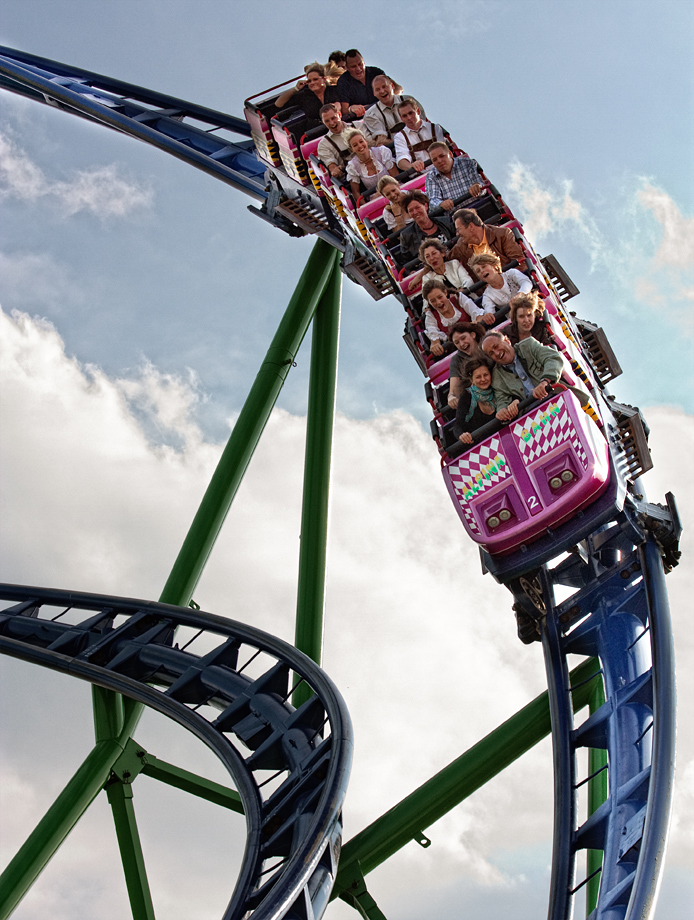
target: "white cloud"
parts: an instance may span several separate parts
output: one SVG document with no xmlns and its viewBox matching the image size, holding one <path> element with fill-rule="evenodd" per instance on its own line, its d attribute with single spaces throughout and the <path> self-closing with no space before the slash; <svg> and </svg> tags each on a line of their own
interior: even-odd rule
<svg viewBox="0 0 694 920">
<path fill-rule="evenodd" d="M 694 218 L 686 218 L 671 196 L 646 178 L 632 177 L 626 182 L 621 205 L 615 212 L 620 219 L 617 229 L 607 234 L 586 205 L 574 198 L 572 182 L 567 180 L 551 185 L 538 178 L 530 167 L 518 161 L 510 163 L 509 186 L 514 207 L 531 242 L 538 243 L 554 233 L 584 250 L 590 258 L 592 270 L 600 269 L 606 285 L 612 289 L 611 302 L 621 304 L 624 313 L 634 316 L 634 299 L 649 311 L 661 315 L 664 308 L 681 326 L 683 332 L 690 335 L 694 328 L 691 307 L 694 296 Z"/>
<path fill-rule="evenodd" d="M 478 553 L 465 536 L 442 485 L 436 452 L 415 420 L 401 412 L 361 422 L 339 417 L 336 424 L 324 664 L 348 701 L 356 732 L 356 757 L 345 816 L 348 838 L 448 763 L 544 688 L 541 649 L 519 645 L 507 593 L 480 574 Z M 131 380 L 115 380 L 66 356 L 58 331 L 44 321 L 4 314 L 0 316 L 2 423 L 2 567 L 5 580 L 157 598 L 222 448 L 203 438 L 193 416 L 199 392 L 191 381 L 164 375 L 148 364 Z M 464 884 L 504 905 L 546 873 L 551 833 L 551 754 L 546 741 L 427 831 L 434 845 L 426 851 L 411 843 L 369 881 L 384 912 L 418 890 L 447 891 Z M 274 413 L 195 596 L 203 608 L 249 622 L 292 641 L 305 421 L 285 412 Z M 6 769 L 29 816 L 15 822 L 11 843 L 46 804 L 88 747 L 90 731 L 83 687 L 41 672 L 23 675 L 21 664 L 2 662 L 10 690 L 5 696 Z M 191 832 L 167 823 L 179 805 L 150 792 L 144 781 L 136 788 L 150 870 L 172 919 L 191 916 L 196 892 L 184 883 L 185 834 L 195 834 L 196 882 L 212 906 L 229 894 L 226 859 L 235 825 L 220 822 Z M 110 920 L 122 903 L 120 874 L 109 875 L 95 853 L 112 832 L 103 814 L 71 838 L 16 918 L 70 917 L 69 891 L 81 892 L 80 914 Z M 694 498 L 677 455 L 685 437 L 694 438 L 694 420 L 680 411 L 648 410 L 656 459 L 651 499 L 661 499 L 664 488 L 675 489 L 684 517 L 691 517 Z M 689 641 L 687 597 L 691 597 L 691 537 L 685 532 L 685 563 L 668 577 L 675 623 L 680 679 L 680 764 L 694 759 L 688 686 L 694 654 Z M 198 749 L 152 719 L 138 733 L 148 750 L 191 769 L 200 769 Z M 694 848 L 685 832 L 692 797 L 678 791 L 670 859 L 681 864 Z M 50 759 L 38 756 L 40 731 L 61 737 Z M 444 898 L 440 917 L 458 915 Z M 333 904 L 331 916 L 348 916 L 346 909 Z M 88 887 L 98 872 L 98 891 Z"/>
<path fill-rule="evenodd" d="M 650 210 L 663 229 L 663 239 L 653 259 L 657 264 L 681 267 L 694 265 L 694 218 L 685 218 L 671 196 L 661 189 L 644 180 L 643 186 L 637 193 L 637 198 L 641 206 Z"/>
<path fill-rule="evenodd" d="M 416 15 L 420 23 L 420 28 L 426 29 L 427 34 L 432 38 L 439 41 L 454 39 L 473 38 L 490 30 L 493 26 L 494 7 L 489 4 L 487 0 L 440 0 L 435 4 L 429 4 L 423 12 L 418 3 L 414 5 L 415 9 L 404 16 L 403 20 L 406 24 L 411 15 Z M 404 30 L 408 39 L 418 34 L 420 30 L 408 28 Z"/>
<path fill-rule="evenodd" d="M 554 187 L 544 186 L 530 167 L 516 160 L 510 164 L 509 189 L 519 202 L 518 213 L 529 239 L 538 242 L 554 232 L 569 232 L 578 244 L 585 248 L 593 261 L 597 259 L 603 244 L 603 237 L 594 219 L 587 210 L 573 195 L 573 183 L 569 180 L 563 180 Z"/>
<path fill-rule="evenodd" d="M 7 134 L 0 133 L 0 196 L 17 198 L 29 202 L 47 199 L 55 202 L 64 215 L 70 216 L 83 211 L 89 212 L 101 218 L 123 217 L 138 209 L 150 207 L 153 200 L 153 194 L 151 190 L 123 178 L 114 164 L 77 171 L 71 180 L 54 180 L 47 177 L 41 168 L 30 160 L 26 152 L 17 146 Z"/>
<path fill-rule="evenodd" d="M 654 300 L 658 303 L 670 307 L 680 301 L 685 301 L 683 317 L 691 327 L 692 321 L 690 309 L 694 296 L 694 218 L 685 217 L 672 197 L 663 190 L 644 179 L 636 194 L 636 202 L 642 213 L 646 210 L 656 222 L 658 231 L 655 240 L 657 248 L 638 274 L 637 289 L 643 299 Z"/>
</svg>

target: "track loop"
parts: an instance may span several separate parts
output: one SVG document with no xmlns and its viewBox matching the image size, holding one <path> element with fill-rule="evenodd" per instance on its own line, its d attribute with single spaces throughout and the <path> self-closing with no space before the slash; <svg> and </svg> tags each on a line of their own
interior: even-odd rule
<svg viewBox="0 0 694 920">
<path fill-rule="evenodd" d="M 225 764 L 242 799 L 247 825 L 247 844 L 237 884 L 223 917 L 228 920 L 251 916 L 258 920 L 279 920 L 284 917 L 317 920 L 325 910 L 335 878 L 341 839 L 341 813 L 352 756 L 351 722 L 341 696 L 321 669 L 294 647 L 249 626 L 206 613 L 145 601 L 1 584 L 0 597 L 8 605 L 0 613 L 0 652 L 72 675 L 123 694 L 174 719 L 204 741 Z M 304 680 L 314 693 L 298 710 L 289 703 L 294 687 Z M 186 642 L 174 641 L 186 632 Z"/>
</svg>

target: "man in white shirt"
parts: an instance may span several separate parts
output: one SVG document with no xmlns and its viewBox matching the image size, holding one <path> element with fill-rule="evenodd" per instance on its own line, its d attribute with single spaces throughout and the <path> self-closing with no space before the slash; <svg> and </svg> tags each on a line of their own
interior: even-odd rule
<svg viewBox="0 0 694 920">
<path fill-rule="evenodd" d="M 320 108 L 320 118 L 328 130 L 328 134 L 321 138 L 316 151 L 318 157 L 323 163 L 334 178 L 344 178 L 346 171 L 346 165 L 353 155 L 344 137 L 348 127 L 343 121 L 339 104 L 329 103 Z M 350 124 L 349 129 L 360 126 L 361 122 L 354 122 Z"/>
<path fill-rule="evenodd" d="M 421 110 L 416 100 L 409 96 L 405 96 L 398 107 L 398 111 L 400 118 L 405 125 L 404 129 L 395 135 L 395 158 L 399 169 L 406 170 L 413 166 L 418 173 L 424 169 L 425 162 L 429 159 L 428 148 L 435 141 L 445 141 L 442 127 L 421 118 Z"/>
<path fill-rule="evenodd" d="M 398 107 L 405 97 L 395 94 L 393 81 L 389 77 L 383 74 L 375 76 L 372 82 L 372 91 L 378 101 L 367 110 L 363 118 L 364 127 L 368 133 L 373 146 L 385 145 L 392 146 L 394 134 L 393 130 L 394 126 L 401 123 Z M 421 113 L 423 113 L 422 107 L 418 105 Z"/>
</svg>

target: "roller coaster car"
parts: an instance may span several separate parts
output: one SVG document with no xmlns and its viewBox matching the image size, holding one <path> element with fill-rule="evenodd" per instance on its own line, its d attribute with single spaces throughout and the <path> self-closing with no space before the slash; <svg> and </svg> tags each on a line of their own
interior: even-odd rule
<svg viewBox="0 0 694 920">
<path fill-rule="evenodd" d="M 578 400 L 570 390 L 554 394 L 462 454 L 444 461 L 443 476 L 457 511 L 469 536 L 492 556 L 504 556 L 522 548 L 559 525 L 596 500 L 605 490 L 610 479 L 610 457 L 607 441 L 597 425 L 583 410 Z"/>
</svg>

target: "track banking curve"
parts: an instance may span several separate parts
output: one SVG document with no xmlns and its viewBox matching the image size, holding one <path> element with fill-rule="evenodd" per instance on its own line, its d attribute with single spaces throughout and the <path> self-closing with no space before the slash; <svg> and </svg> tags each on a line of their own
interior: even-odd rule
<svg viewBox="0 0 694 920">
<path fill-rule="evenodd" d="M 570 918 L 575 894 L 585 886 L 590 920 L 644 920 L 653 914 L 667 839 L 674 767 L 674 661 L 664 574 L 677 563 L 680 526 L 673 497 L 660 506 L 646 502 L 637 476 L 648 467 L 646 432 L 638 410 L 616 403 L 605 387 L 619 369 L 601 329 L 570 314 L 564 303 L 578 291 L 553 257 L 538 258 L 498 191 L 479 171 L 487 189 L 483 217 L 511 228 L 524 249 L 532 279 L 552 308 L 555 339 L 576 377 L 590 385 L 592 410 L 608 445 L 609 479 L 597 497 L 508 552 L 497 554 L 480 538 L 483 567 L 513 593 L 514 608 L 533 623 L 545 653 L 552 725 L 555 779 L 555 819 L 549 919 Z M 240 624 L 165 605 L 5 586 L 2 597 L 19 603 L 3 613 L 0 651 L 49 667 L 59 668 L 166 712 L 214 748 L 237 781 L 249 827 L 246 861 L 225 917 L 319 917 L 325 908 L 336 875 L 341 804 L 351 748 L 348 717 L 326 677 L 289 647 Z M 248 209 L 291 236 L 317 235 L 342 253 L 341 270 L 377 299 L 394 294 L 406 309 L 405 341 L 428 379 L 426 393 L 434 411 L 432 430 L 446 471 L 456 463 L 461 451 L 451 438 L 440 384 L 427 353 L 421 314 L 378 226 L 378 212 L 350 200 L 347 191 L 321 174 L 314 147 L 298 136 L 292 117 L 265 118 L 270 90 L 260 104 L 246 100 L 246 121 L 112 79 L 0 47 L 0 87 L 58 107 L 150 143 L 246 193 L 262 206 Z M 569 655 L 594 658 L 600 679 L 587 720 L 574 725 L 568 659 Z M 228 638 L 199 661 L 172 646 L 175 627 L 186 624 Z M 235 669 L 240 642 L 275 656 L 275 663 L 249 687 Z M 42 604 L 99 612 L 82 625 L 50 626 L 40 614 Z M 264 804 L 250 774 L 268 765 L 288 773 L 279 793 Z M 318 694 L 294 712 L 288 703 L 291 693 L 290 670 L 302 676 Z M 246 762 L 219 735 L 241 724 L 240 742 L 261 738 Z M 287 760 L 286 740 L 294 730 L 300 734 L 304 760 Z M 188 708 L 202 703 L 223 709 L 216 722 L 207 722 Z M 581 747 L 589 748 L 588 775 L 577 777 L 577 755 Z M 577 804 L 582 787 L 588 788 L 588 815 L 580 821 Z M 260 711 L 274 711 L 264 729 L 249 727 Z M 585 877 L 576 881 L 577 853 L 587 850 Z M 281 858 L 276 872 L 263 868 L 263 853 Z M 273 844 L 259 842 L 272 812 Z M 217 667 L 234 692 L 207 678 Z M 317 725 L 328 715 L 331 743 Z M 220 132 L 240 134 L 253 140 L 229 141 Z M 114 629 L 111 607 L 126 621 Z M 263 701 L 257 712 L 249 703 L 255 694 Z M 567 394 L 565 413 L 573 411 Z"/>
</svg>

